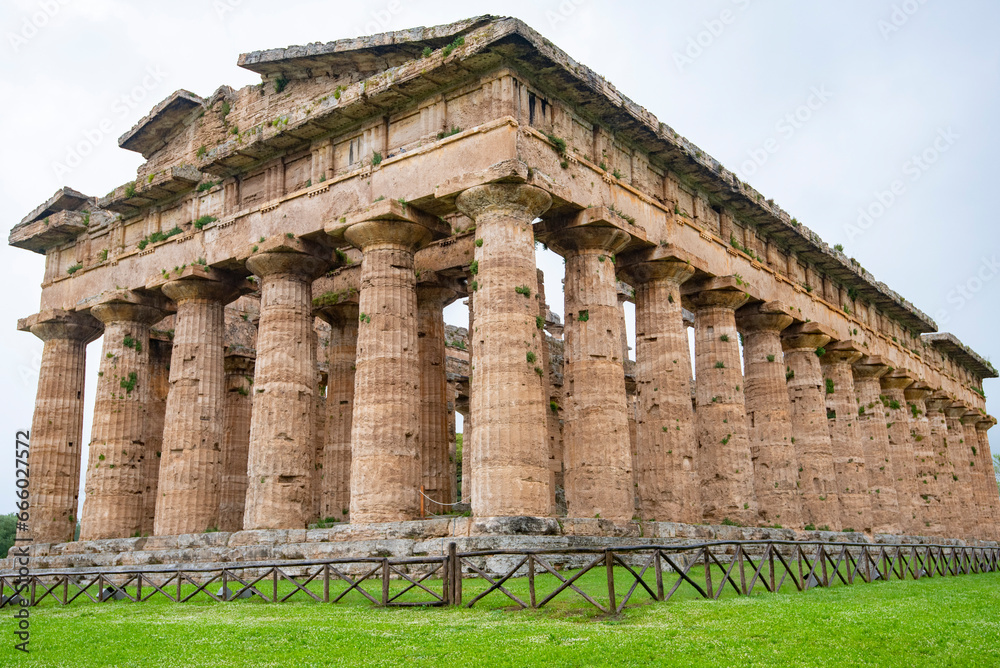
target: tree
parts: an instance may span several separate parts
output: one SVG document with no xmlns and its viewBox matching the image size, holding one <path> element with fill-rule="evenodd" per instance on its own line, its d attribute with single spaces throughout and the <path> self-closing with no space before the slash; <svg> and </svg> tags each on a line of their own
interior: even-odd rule
<svg viewBox="0 0 1000 668">
<path fill-rule="evenodd" d="M 10 548 L 14 544 L 16 532 L 16 517 L 14 513 L 4 515 L 0 515 L 0 557 L 6 557 L 7 553 Z"/>
</svg>

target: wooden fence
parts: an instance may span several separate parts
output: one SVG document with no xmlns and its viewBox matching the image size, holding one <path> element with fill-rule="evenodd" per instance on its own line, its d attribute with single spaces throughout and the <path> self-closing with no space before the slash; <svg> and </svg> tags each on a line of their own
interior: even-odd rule
<svg viewBox="0 0 1000 668">
<path fill-rule="evenodd" d="M 766 541 L 731 541 L 665 546 L 658 545 L 540 550 L 499 550 L 458 553 L 454 542 L 443 556 L 408 558 L 343 558 L 317 561 L 261 562 L 188 568 L 152 567 L 93 570 L 55 570 L 34 574 L 0 576 L 0 607 L 20 604 L 19 595 L 33 607 L 51 598 L 60 606 L 87 599 L 95 603 L 111 600 L 145 602 L 157 595 L 176 603 L 188 602 L 203 594 L 218 602 L 257 597 L 268 603 L 310 599 L 316 602 L 337 603 L 354 591 L 375 606 L 463 606 L 469 609 L 488 598 L 523 608 L 543 608 L 563 593 L 575 595 L 605 614 L 619 613 L 631 602 L 668 601 L 684 587 L 707 599 L 718 599 L 728 590 L 743 597 L 761 588 L 773 594 L 790 579 L 796 590 L 881 581 L 955 576 L 973 573 L 997 572 L 1000 567 L 1000 547 Z M 606 577 L 585 580 L 586 574 L 603 570 Z M 502 573 L 488 570 L 487 562 L 503 565 Z M 463 596 L 463 587 L 482 590 Z M 217 592 L 210 590 L 217 583 L 222 586 Z"/>
</svg>

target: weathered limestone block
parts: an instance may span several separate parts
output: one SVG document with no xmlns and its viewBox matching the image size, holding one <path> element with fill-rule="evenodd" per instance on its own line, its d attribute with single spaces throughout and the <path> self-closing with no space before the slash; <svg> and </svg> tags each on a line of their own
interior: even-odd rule
<svg viewBox="0 0 1000 668">
<path fill-rule="evenodd" d="M 887 429 L 886 409 L 880 398 L 881 394 L 880 378 L 889 371 L 889 367 L 881 357 L 867 355 L 853 364 L 855 393 L 858 406 L 858 433 L 864 453 L 868 483 L 872 507 L 872 531 L 876 534 L 898 534 L 902 532 L 900 520 L 895 477 L 890 456 L 889 434 Z"/>
<path fill-rule="evenodd" d="M 924 526 L 917 520 L 915 499 L 917 491 L 913 439 L 910 433 L 909 413 L 904 392 L 905 388 L 913 384 L 915 380 L 906 370 L 896 369 L 880 378 L 882 393 L 881 399 L 886 410 L 887 427 L 890 441 L 890 457 L 896 481 L 897 498 L 902 532 L 919 535 L 919 528 Z"/>
<path fill-rule="evenodd" d="M 621 324 L 613 256 L 629 242 L 630 235 L 613 227 L 586 226 L 566 229 L 549 238 L 548 244 L 566 257 L 565 304 L 566 309 L 564 379 L 565 490 L 569 517 L 596 517 L 619 521 L 630 520 L 635 514 L 627 404 L 621 342 Z"/>
<path fill-rule="evenodd" d="M 333 518 L 343 521 L 348 521 L 351 491 L 351 436 L 355 386 L 355 369 L 359 321 L 359 311 L 357 303 L 346 302 L 322 308 L 317 314 L 331 325 L 330 345 L 327 350 L 328 364 L 326 435 L 323 452 L 320 514 L 322 518 Z"/>
<path fill-rule="evenodd" d="M 60 311 L 46 311 L 19 323 L 20 328 L 27 329 L 44 342 L 30 438 L 30 475 L 29 479 L 30 507 L 29 532 L 17 534 L 23 538 L 30 538 L 35 543 L 59 543 L 72 540 L 76 526 L 81 462 L 86 346 L 100 335 L 101 323 L 86 315 Z"/>
<path fill-rule="evenodd" d="M 547 408 L 542 384 L 545 371 L 539 364 L 544 337 L 537 336 L 537 282 L 532 221 L 549 208 L 552 199 L 547 192 L 532 186 L 513 184 L 489 184 L 465 190 L 457 199 L 458 208 L 477 223 L 475 259 L 478 275 L 473 282 L 472 379 L 472 501 L 474 514 L 480 517 L 548 515 L 551 506 L 545 412 Z"/>
<path fill-rule="evenodd" d="M 452 493 L 449 456 L 450 439 L 448 421 L 447 377 L 445 359 L 445 336 L 443 310 L 448 303 L 456 298 L 457 294 L 453 288 L 445 285 L 426 284 L 417 286 L 417 322 L 419 361 L 420 405 L 419 409 L 421 460 L 421 481 L 426 497 L 441 504 L 451 503 Z M 450 509 L 446 506 L 426 502 L 428 511 L 439 514 Z"/>
<path fill-rule="evenodd" d="M 953 472 L 953 488 L 957 495 L 959 516 L 959 523 L 955 525 L 953 533 L 964 538 L 973 538 L 977 536 L 979 527 L 973 487 L 974 462 L 971 457 L 971 452 L 964 442 L 964 429 L 961 417 L 966 413 L 967 405 L 963 402 L 952 402 L 945 405 L 944 410 L 946 416 L 948 456 Z"/>
<path fill-rule="evenodd" d="M 826 352 L 820 359 L 824 375 L 828 423 L 830 430 L 842 529 L 873 533 L 873 521 L 867 474 L 867 466 L 857 421 L 859 410 L 855 395 L 852 366 L 864 355 L 863 349 L 853 341 L 840 341 L 826 345 Z"/>
<path fill-rule="evenodd" d="M 177 303 L 172 360 L 170 367 L 170 387 L 166 407 L 154 529 L 154 533 L 161 535 L 196 533 L 218 528 L 222 466 L 223 414 L 225 398 L 224 343 L 224 305 L 238 297 L 238 282 L 216 270 L 209 271 L 199 266 L 190 266 L 180 276 L 162 285 L 162 292 Z"/>
<path fill-rule="evenodd" d="M 693 287 L 685 286 L 685 293 L 695 312 L 696 415 L 698 451 L 698 467 L 701 483 L 701 502 L 705 521 L 717 523 L 727 519 L 743 525 L 754 525 L 760 522 L 753 480 L 753 467 L 746 416 L 743 375 L 741 371 L 735 310 L 747 302 L 747 295 L 732 276 L 708 281 Z"/>
<path fill-rule="evenodd" d="M 303 528 L 311 512 L 310 487 L 315 450 L 312 435 L 316 367 L 313 341 L 312 280 L 327 269 L 328 263 L 326 251 L 299 239 L 278 238 L 262 242 L 246 265 L 261 281 L 261 312 L 258 333 L 248 465 L 248 484 L 244 522 L 244 529 Z"/>
<path fill-rule="evenodd" d="M 836 531 L 841 527 L 840 510 L 831 438 L 826 415 L 825 388 L 818 351 L 832 339 L 832 331 L 818 323 L 799 323 L 784 331 L 782 341 L 785 356 L 787 388 L 792 409 L 793 436 L 799 468 L 798 477 L 803 523 L 819 528 L 826 527 Z"/>
<path fill-rule="evenodd" d="M 440 223 L 390 199 L 346 221 L 344 235 L 347 241 L 363 251 L 359 297 L 359 322 L 355 382 L 354 412 L 352 417 L 351 522 L 382 522 L 414 519 L 419 516 L 421 475 L 420 380 L 416 280 L 414 265 L 414 251 L 430 242 Z"/>
<path fill-rule="evenodd" d="M 696 523 L 702 518 L 695 417 L 691 399 L 691 364 L 686 325 L 683 321 L 680 286 L 694 275 L 694 269 L 689 263 L 678 259 L 628 265 L 622 260 L 623 273 L 635 290 L 636 314 L 636 377 L 637 413 L 636 456 L 642 519 Z"/>
<path fill-rule="evenodd" d="M 162 319 L 165 314 L 161 303 L 130 293 L 115 293 L 92 308 L 90 313 L 105 324 L 101 365 L 97 387 L 86 483 L 86 494 L 81 523 L 81 541 L 107 538 L 125 538 L 139 534 L 142 528 L 143 500 L 142 462 L 145 454 L 146 417 L 152 389 L 149 353 L 150 325 Z"/>
<path fill-rule="evenodd" d="M 784 357 L 781 342 L 781 332 L 794 322 L 786 306 L 776 301 L 742 307 L 737 313 L 737 323 L 744 336 L 744 361 L 748 426 L 754 467 L 754 483 L 762 524 L 798 528 L 803 526 L 798 487 L 798 461 L 792 440 L 793 434 L 790 402 L 785 376 Z"/>
<path fill-rule="evenodd" d="M 246 491 L 248 486 L 247 468 L 252 408 L 254 365 L 255 356 L 253 352 L 244 350 L 228 351 L 224 359 L 225 379 L 225 400 L 223 414 L 223 440 L 219 516 L 219 532 L 233 532 L 242 530 L 245 512 Z"/>
<path fill-rule="evenodd" d="M 143 512 L 142 525 L 140 530 L 142 535 L 153 535 L 155 527 L 155 514 L 158 495 L 158 484 L 162 451 L 166 408 L 170 385 L 169 381 L 170 367 L 173 345 L 171 340 L 156 338 L 163 335 L 153 331 L 150 341 L 151 396 L 147 411 L 146 453 L 142 461 L 143 489 Z"/>
</svg>

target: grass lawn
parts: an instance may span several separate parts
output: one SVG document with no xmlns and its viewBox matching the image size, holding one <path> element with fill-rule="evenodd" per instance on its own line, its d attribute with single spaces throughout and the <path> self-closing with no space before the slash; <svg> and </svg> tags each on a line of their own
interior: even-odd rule
<svg viewBox="0 0 1000 668">
<path fill-rule="evenodd" d="M 492 595 L 472 610 L 431 608 L 377 609 L 352 592 L 337 606 L 297 599 L 277 606 L 257 600 L 216 603 L 199 598 L 179 606 L 158 597 L 146 602 L 74 603 L 66 608 L 47 601 L 31 611 L 31 655 L 14 651 L 12 609 L 0 610 L 0 666 L 410 666 L 759 666 L 859 666 L 1000 666 L 1000 573 L 841 586 L 798 593 L 789 582 L 775 595 L 757 589 L 751 597 L 737 597 L 730 590 L 717 602 L 701 600 L 687 585 L 670 602 L 644 605 L 637 591 L 631 607 L 618 617 L 603 617 L 574 594 L 564 593 L 543 610 L 511 610 L 508 600 Z M 605 574 L 599 569 L 581 578 L 581 588 L 591 594 L 602 590 Z M 465 581 L 465 601 L 482 589 L 480 583 Z M 527 596 L 523 579 L 508 585 L 518 595 Z M 556 581 L 539 578 L 539 592 L 552 590 Z M 616 580 L 620 598 L 630 579 L 626 573 Z M 285 582 L 280 591 L 290 592 L 293 588 Z"/>
</svg>

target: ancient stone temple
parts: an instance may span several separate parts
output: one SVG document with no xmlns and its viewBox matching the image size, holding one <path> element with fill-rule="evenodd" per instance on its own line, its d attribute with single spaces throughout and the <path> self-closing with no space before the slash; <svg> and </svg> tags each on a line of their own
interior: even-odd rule
<svg viewBox="0 0 1000 668">
<path fill-rule="evenodd" d="M 449 25 L 240 55 L 239 65 L 261 75 L 261 83 L 238 90 L 223 86 L 206 98 L 181 89 L 159 104 L 118 142 L 146 159 L 133 180 L 98 198 L 64 188 L 13 227 L 9 243 L 46 257 L 39 312 L 18 325 L 45 341 L 31 439 L 32 538 L 37 544 L 72 541 L 83 471 L 82 540 L 261 530 L 299 530 L 320 521 L 372 525 L 469 510 L 480 531 L 559 533 L 558 517 L 603 520 L 621 528 L 645 521 L 905 534 L 981 540 L 1000 539 L 1000 500 L 992 481 L 983 380 L 998 376 L 990 364 L 861 267 L 593 72 L 516 19 L 485 16 Z M 550 315 L 535 264 L 539 241 L 566 259 L 564 323 Z M 99 375 L 88 459 L 81 462 L 85 373 Z M 444 327 L 443 309 L 458 299 L 469 304 L 468 331 Z M 623 303 L 636 305 L 635 360 L 625 344 Z M 104 335 L 99 369 L 85 369 L 85 346 Z M 456 412 L 465 418 L 460 460 L 454 438 Z"/>
</svg>

